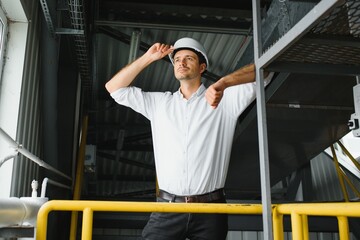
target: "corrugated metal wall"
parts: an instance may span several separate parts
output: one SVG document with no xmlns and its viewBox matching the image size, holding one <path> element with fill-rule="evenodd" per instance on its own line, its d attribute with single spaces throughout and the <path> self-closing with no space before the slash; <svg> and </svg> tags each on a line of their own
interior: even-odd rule
<svg viewBox="0 0 360 240">
<path fill-rule="evenodd" d="M 315 202 L 328 201 L 343 201 L 344 197 L 343 197 L 340 185 L 334 163 L 331 157 L 327 153 L 323 152 L 311 160 L 311 168 L 313 189 L 314 199 Z M 250 231 L 229 231 L 228 235 L 227 240 L 264 240 L 262 232 Z M 310 240 L 339 240 L 339 233 L 314 233 L 314 232 L 309 235 Z M 360 184 L 359 180 L 351 175 L 348 175 L 349 178 L 356 188 L 356 189 L 360 189 Z M 291 240 L 292 238 L 291 233 L 286 232 L 284 235 L 284 240 Z M 348 191 L 349 197 L 350 199 L 354 199 L 356 196 L 353 191 Z M 355 240 L 357 239 L 352 233 L 350 236 L 350 240 Z"/>
<path fill-rule="evenodd" d="M 40 119 L 41 113 L 40 90 L 39 82 L 40 66 L 39 52 L 40 22 L 39 5 L 38 1 L 32 1 L 31 8 L 26 12 L 31 13 L 31 18 L 29 23 L 29 27 L 26 52 L 24 66 L 23 85 L 20 102 L 17 136 L 18 143 L 21 144 L 32 153 L 41 158 L 42 147 L 41 132 L 41 123 Z M 39 168 L 36 164 L 19 154 L 14 163 L 11 192 L 11 196 L 21 197 L 31 195 L 31 183 L 33 179 L 37 180 Z M 19 66 L 19 70 L 21 70 L 21 66 Z"/>
<path fill-rule="evenodd" d="M 262 240 L 264 239 L 262 233 L 263 232 L 254 232 L 244 231 L 242 232 L 229 232 L 228 235 L 227 240 Z M 339 240 L 339 234 L 337 233 L 310 233 L 309 235 L 309 239 L 314 240 Z M 284 233 L 284 240 L 291 240 L 292 238 L 292 234 L 290 233 Z M 351 234 L 349 240 L 357 240 L 356 237 L 355 237 Z"/>
<path fill-rule="evenodd" d="M 324 152 L 320 154 L 311 161 L 312 180 L 313 186 L 314 199 L 317 201 L 343 201 L 344 199 L 335 167 L 334 163 L 331 157 Z M 354 185 L 358 191 L 360 188 L 360 183 L 358 179 L 349 174 L 348 173 L 348 178 Z M 352 190 L 348 191 L 349 199 L 354 199 L 356 196 Z M 351 189 L 347 187 L 348 190 Z"/>
</svg>

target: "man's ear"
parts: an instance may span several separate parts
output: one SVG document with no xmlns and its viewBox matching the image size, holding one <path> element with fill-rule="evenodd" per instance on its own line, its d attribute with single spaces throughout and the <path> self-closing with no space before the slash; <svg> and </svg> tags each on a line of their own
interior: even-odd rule
<svg viewBox="0 0 360 240">
<path fill-rule="evenodd" d="M 200 66 L 200 72 L 201 74 L 205 72 L 206 68 L 206 63 L 201 63 Z"/>
</svg>

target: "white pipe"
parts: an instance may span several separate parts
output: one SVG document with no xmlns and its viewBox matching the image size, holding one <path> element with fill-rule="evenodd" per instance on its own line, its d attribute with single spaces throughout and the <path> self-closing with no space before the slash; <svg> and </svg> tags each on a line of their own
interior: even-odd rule
<svg viewBox="0 0 360 240">
<path fill-rule="evenodd" d="M 38 182 L 34 179 L 31 184 L 32 190 L 32 197 L 10 198 L 0 198 L 0 227 L 15 226 L 32 226 L 36 227 L 37 218 L 37 214 L 41 206 L 49 200 L 45 196 L 47 184 L 48 182 L 54 185 L 64 188 L 71 189 L 71 187 L 65 185 L 49 179 L 45 177 L 42 184 L 41 197 L 37 197 Z"/>
<path fill-rule="evenodd" d="M 39 196 L 44 197 L 45 197 L 47 184 L 48 180 L 48 178 L 44 178 L 42 184 L 41 195 Z"/>
<path fill-rule="evenodd" d="M 41 194 L 41 198 L 44 198 L 46 193 L 47 183 L 49 183 L 56 186 L 68 189 L 72 190 L 71 189 L 71 187 L 57 182 L 47 178 L 44 178 L 42 184 Z"/>
<path fill-rule="evenodd" d="M 0 135 L 2 135 L 6 141 L 10 144 L 11 147 L 15 148 L 15 150 L 23 155 L 40 166 L 45 168 L 51 171 L 56 173 L 61 176 L 70 180 L 72 180 L 72 178 L 59 171 L 48 164 L 30 152 L 17 143 L 1 128 L 0 129 Z"/>
<path fill-rule="evenodd" d="M 21 197 L 20 199 L 23 203 L 24 204 L 26 209 L 25 214 L 26 212 L 24 219 L 22 223 L 22 225 L 30 225 L 36 227 L 37 218 L 37 214 L 41 206 L 48 201 L 48 198 L 42 198 L 36 197 L 38 198 L 28 197 Z"/>
<path fill-rule="evenodd" d="M 23 221 L 24 217 L 26 214 L 26 210 L 24 205 L 20 200 L 19 198 L 0 198 L 0 227 L 10 226 L 13 225 L 17 225 Z"/>
<path fill-rule="evenodd" d="M 0 160 L 0 167 L 7 161 L 17 156 L 18 154 L 19 153 L 14 153 L 16 154 L 10 155 L 5 157 L 4 159 Z"/>
<path fill-rule="evenodd" d="M 37 214 L 40 208 L 44 203 L 48 201 L 48 198 L 41 198 L 25 197 L 20 198 L 0 198 L 0 227 L 13 226 L 30 225 L 36 227 Z"/>
</svg>

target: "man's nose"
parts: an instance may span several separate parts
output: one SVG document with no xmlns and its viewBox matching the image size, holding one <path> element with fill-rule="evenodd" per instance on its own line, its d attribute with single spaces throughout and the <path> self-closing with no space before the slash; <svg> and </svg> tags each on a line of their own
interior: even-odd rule
<svg viewBox="0 0 360 240">
<path fill-rule="evenodd" d="M 186 59 L 182 59 L 180 62 L 180 63 L 182 66 L 186 65 Z"/>
</svg>

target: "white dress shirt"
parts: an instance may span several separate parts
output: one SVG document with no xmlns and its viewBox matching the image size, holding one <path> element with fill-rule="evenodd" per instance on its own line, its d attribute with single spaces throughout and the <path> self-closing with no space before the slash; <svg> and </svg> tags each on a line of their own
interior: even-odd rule
<svg viewBox="0 0 360 240">
<path fill-rule="evenodd" d="M 176 93 L 166 92 L 145 92 L 136 87 L 128 87 L 119 89 L 111 94 L 115 101 L 122 105 L 127 106 L 140 113 L 150 120 L 151 124 L 156 169 L 159 188 L 173 194 L 180 195 L 194 195 L 207 193 L 224 187 L 229 163 L 235 127 L 239 116 L 255 98 L 256 83 L 249 83 L 227 88 L 218 107 L 214 109 L 206 102 L 205 95 L 206 88 L 202 85 L 187 101 L 178 89 Z"/>
</svg>

